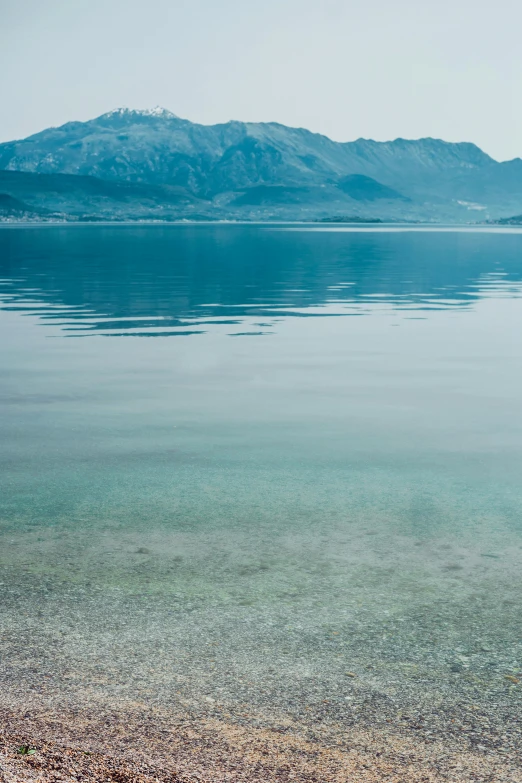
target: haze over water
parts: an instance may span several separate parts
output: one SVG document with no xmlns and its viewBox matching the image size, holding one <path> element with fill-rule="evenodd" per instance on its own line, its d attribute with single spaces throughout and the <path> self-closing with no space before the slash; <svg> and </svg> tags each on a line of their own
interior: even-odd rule
<svg viewBox="0 0 522 783">
<path fill-rule="evenodd" d="M 72 226 L 10 227 L 0 230 L 0 548 L 5 702 L 58 703 L 158 704 L 174 713 L 253 715 L 260 724 L 292 719 L 300 725 L 381 725 L 407 711 L 430 733 L 450 731 L 445 723 L 471 703 L 489 711 L 498 748 L 509 747 L 520 708 L 520 688 L 514 684 L 522 668 L 519 614 L 522 549 L 522 232 L 515 230 L 415 230 L 215 225 L 157 226 Z"/>
</svg>

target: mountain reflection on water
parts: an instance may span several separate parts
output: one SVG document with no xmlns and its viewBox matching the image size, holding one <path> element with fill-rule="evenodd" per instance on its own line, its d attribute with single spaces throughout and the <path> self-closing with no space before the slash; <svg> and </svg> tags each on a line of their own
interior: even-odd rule
<svg viewBox="0 0 522 783">
<path fill-rule="evenodd" d="M 382 228 L 357 230 L 320 229 L 303 226 L 287 230 L 272 226 L 186 225 L 164 226 L 71 226 L 31 227 L 26 231 L 11 227 L 0 232 L 0 295 L 3 309 L 31 312 L 60 325 L 67 336 L 106 335 L 159 336 L 191 335 L 216 330 L 230 335 L 269 334 L 277 330 L 278 321 L 291 317 L 364 315 L 382 308 L 421 318 L 431 309 L 468 308 L 479 299 L 492 295 L 518 296 L 522 278 L 521 237 L 518 231 L 415 230 L 409 231 Z"/>
</svg>

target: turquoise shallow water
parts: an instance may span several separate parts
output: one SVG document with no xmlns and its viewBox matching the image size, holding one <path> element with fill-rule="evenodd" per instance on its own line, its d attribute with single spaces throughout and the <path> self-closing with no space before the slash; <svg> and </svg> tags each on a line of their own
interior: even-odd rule
<svg viewBox="0 0 522 783">
<path fill-rule="evenodd" d="M 332 721 L 376 723 L 403 708 L 432 715 L 434 733 L 446 715 L 468 703 L 488 705 L 498 716 L 498 733 L 519 714 L 520 690 L 511 679 L 522 671 L 519 611 L 522 552 L 522 233 L 515 230 L 349 229 L 296 226 L 10 226 L 0 230 L 0 551 L 5 699 L 17 701 L 21 682 L 39 683 L 31 699 L 122 701 L 138 697 L 182 712 L 216 705 L 307 719 L 304 710 L 329 700 Z"/>
</svg>

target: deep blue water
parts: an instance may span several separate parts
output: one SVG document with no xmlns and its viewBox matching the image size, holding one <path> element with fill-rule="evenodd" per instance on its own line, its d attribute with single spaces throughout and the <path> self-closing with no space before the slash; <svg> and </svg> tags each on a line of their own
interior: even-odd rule
<svg viewBox="0 0 522 783">
<path fill-rule="evenodd" d="M 93 659 L 112 670 L 111 681 L 98 687 L 105 697 L 126 691 L 132 671 L 129 653 L 192 656 L 184 687 L 191 705 L 206 697 L 235 703 L 237 677 L 247 672 L 260 690 L 274 664 L 286 683 L 273 691 L 272 702 L 284 710 L 307 699 L 304 672 L 312 672 L 317 692 L 340 687 L 337 666 L 348 667 L 377 695 L 419 702 L 428 698 L 512 699 L 503 678 L 522 667 L 518 605 L 522 546 L 522 231 L 483 230 L 188 225 L 184 226 L 80 226 L 8 227 L 0 229 L 0 560 L 3 589 L 16 598 L 5 603 L 3 625 L 32 638 L 32 654 L 12 653 L 12 678 L 37 661 L 49 635 L 65 627 L 68 640 L 61 654 L 79 678 Z M 140 687 L 155 700 L 180 692 L 180 670 L 159 662 L 155 674 L 141 674 Z M 205 675 L 200 649 L 212 639 L 221 646 L 210 678 Z M 323 638 L 330 629 L 342 648 L 335 656 Z M 146 613 L 136 611 L 135 599 L 147 606 Z"/>
</svg>

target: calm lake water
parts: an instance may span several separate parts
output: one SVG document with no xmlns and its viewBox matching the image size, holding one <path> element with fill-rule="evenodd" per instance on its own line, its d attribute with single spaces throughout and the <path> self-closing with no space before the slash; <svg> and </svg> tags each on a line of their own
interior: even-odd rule
<svg viewBox="0 0 522 783">
<path fill-rule="evenodd" d="M 522 513 L 522 233 L 518 230 L 209 225 L 163 226 L 79 226 L 7 227 L 0 229 L 0 574 L 4 702 L 155 703 L 180 714 L 225 710 L 237 718 L 376 725 L 406 713 L 422 718 L 424 730 L 436 733 L 467 704 L 488 710 L 498 743 L 506 745 L 520 715 Z"/>
</svg>

